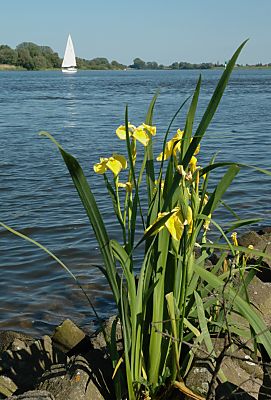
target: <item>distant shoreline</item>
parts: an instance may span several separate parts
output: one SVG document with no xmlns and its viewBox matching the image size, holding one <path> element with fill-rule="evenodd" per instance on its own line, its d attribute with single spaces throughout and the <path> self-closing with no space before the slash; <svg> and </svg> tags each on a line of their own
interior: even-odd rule
<svg viewBox="0 0 271 400">
<path fill-rule="evenodd" d="M 214 66 L 214 67 L 206 69 L 193 68 L 179 69 L 170 68 L 158 69 L 142 69 L 128 68 L 125 70 L 134 71 L 184 71 L 195 70 L 199 71 L 206 70 L 222 70 L 225 68 L 218 66 Z M 0 64 L 0 72 L 3 71 L 23 71 L 27 72 L 32 71 L 30 72 L 37 71 L 61 71 L 61 68 L 51 68 L 35 70 L 28 70 L 25 68 L 18 66 L 6 64 Z M 238 65 L 234 68 L 240 70 L 240 69 L 245 70 L 267 70 L 271 69 L 271 66 L 263 65 L 265 66 L 258 66 L 254 65 L 242 66 Z M 123 69 L 102 69 L 96 68 L 98 69 L 92 68 L 78 68 L 78 71 L 123 71 Z"/>
</svg>

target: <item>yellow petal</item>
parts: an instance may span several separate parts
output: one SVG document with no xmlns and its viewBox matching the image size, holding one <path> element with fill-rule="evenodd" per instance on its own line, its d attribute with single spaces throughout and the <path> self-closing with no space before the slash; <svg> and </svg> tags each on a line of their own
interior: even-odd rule
<svg viewBox="0 0 271 400">
<path fill-rule="evenodd" d="M 123 188 L 125 188 L 127 192 L 131 193 L 132 191 L 132 187 L 133 187 L 131 182 L 121 183 L 123 182 L 118 182 L 118 187 Z"/>
<path fill-rule="evenodd" d="M 178 129 L 174 137 L 173 138 L 174 141 L 181 140 L 183 137 L 184 131 L 182 131 L 179 129 Z"/>
<path fill-rule="evenodd" d="M 192 172 L 192 175 L 196 170 L 197 162 L 197 158 L 194 156 L 192 156 L 189 163 L 191 172 Z"/>
<path fill-rule="evenodd" d="M 155 136 L 156 134 L 156 126 L 151 126 L 144 123 L 142 125 L 145 130 L 149 132 L 152 136 Z"/>
<path fill-rule="evenodd" d="M 121 163 L 122 167 L 122 169 L 126 169 L 127 167 L 127 162 L 124 156 L 117 154 L 114 153 L 113 156 L 113 158 L 117 160 Z"/>
<path fill-rule="evenodd" d="M 231 236 L 234 246 L 238 246 L 237 233 L 238 232 L 233 232 L 231 235 Z"/>
<path fill-rule="evenodd" d="M 122 125 L 123 126 L 119 126 L 116 130 L 116 133 L 119 138 L 119 139 L 124 140 L 126 139 L 126 127 Z"/>
<path fill-rule="evenodd" d="M 136 128 L 133 133 L 133 137 L 141 143 L 146 147 L 148 144 L 150 139 L 147 133 L 142 129 Z"/>
<path fill-rule="evenodd" d="M 168 212 L 162 212 L 164 213 L 159 213 L 155 221 L 145 230 L 145 234 L 152 228 L 164 217 L 170 213 Z M 158 229 L 156 229 L 152 232 L 152 236 L 153 235 L 159 232 L 163 229 L 165 225 L 161 225 L 156 228 Z"/>
<path fill-rule="evenodd" d="M 120 172 L 122 168 L 122 163 L 121 165 L 120 161 L 119 161 L 112 157 L 111 156 L 106 164 L 107 168 L 111 170 L 113 172 L 114 176 L 117 176 Z"/>
<path fill-rule="evenodd" d="M 104 174 L 106 172 L 107 168 L 106 163 L 108 162 L 108 158 L 100 158 L 100 163 L 96 163 L 93 167 L 93 168 L 95 172 L 96 173 L 100 174 Z"/>
<path fill-rule="evenodd" d="M 163 152 L 157 157 L 157 161 L 167 160 L 171 155 L 172 153 L 174 142 L 175 141 L 171 140 L 166 143 L 164 154 Z"/>
<path fill-rule="evenodd" d="M 119 182 L 118 181 L 117 186 L 122 188 L 126 188 L 126 183 Z"/>
<path fill-rule="evenodd" d="M 178 215 L 178 213 L 175 213 L 166 221 L 165 225 L 172 237 L 176 240 L 180 240 L 182 236 L 184 227 Z"/>
<path fill-rule="evenodd" d="M 200 144 L 199 144 L 196 149 L 194 153 L 194 155 L 197 155 L 199 153 L 200 149 Z"/>
<path fill-rule="evenodd" d="M 122 140 L 125 140 L 126 138 L 126 127 L 125 125 L 121 125 L 116 129 L 116 133 L 118 137 Z M 137 128 L 129 122 L 128 125 L 129 136 L 131 136 L 131 133 Z"/>
</svg>

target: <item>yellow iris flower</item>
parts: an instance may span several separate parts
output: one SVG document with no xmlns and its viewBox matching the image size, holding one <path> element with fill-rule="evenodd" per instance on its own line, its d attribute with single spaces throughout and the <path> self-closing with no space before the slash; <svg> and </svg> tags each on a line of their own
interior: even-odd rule
<svg viewBox="0 0 271 400">
<path fill-rule="evenodd" d="M 139 128 L 143 127 L 143 129 L 144 129 L 148 132 L 153 136 L 157 135 L 156 134 L 156 126 L 151 126 L 144 123 L 140 126 L 139 127 Z"/>
<path fill-rule="evenodd" d="M 119 138 L 119 139 L 124 140 L 126 139 L 126 129 L 125 125 L 121 125 L 116 129 L 116 133 Z M 128 124 L 128 128 L 129 136 L 131 136 L 133 132 L 136 128 L 135 126 L 129 123 Z"/>
<path fill-rule="evenodd" d="M 150 140 L 150 138 L 149 134 L 153 136 L 156 134 L 156 128 L 155 126 L 151 126 L 143 123 L 143 124 L 137 127 L 129 123 L 128 126 L 129 137 L 133 137 L 134 139 L 139 141 L 141 143 L 146 147 L 148 144 Z M 116 133 L 118 137 L 122 140 L 126 140 L 126 128 L 123 124 L 117 128 Z"/>
<path fill-rule="evenodd" d="M 234 246 L 238 246 L 237 233 L 238 232 L 233 232 L 231 235 L 232 241 L 234 245 Z"/>
<path fill-rule="evenodd" d="M 133 186 L 131 182 L 121 183 L 123 182 L 118 182 L 117 186 L 121 188 L 125 188 L 127 192 L 131 193 L 132 191 Z"/>
<path fill-rule="evenodd" d="M 93 168 L 96 173 L 100 174 L 104 174 L 108 169 L 112 171 L 115 177 L 118 176 L 121 170 L 127 168 L 127 162 L 124 156 L 117 154 L 113 154 L 113 156 L 109 158 L 100 158 L 100 162 L 95 164 Z"/>
<path fill-rule="evenodd" d="M 162 151 L 157 158 L 157 161 L 167 160 L 170 156 L 171 158 L 172 153 L 173 153 L 175 157 L 177 153 L 181 148 L 181 141 L 183 137 L 184 133 L 185 132 L 178 129 L 174 137 L 169 141 L 166 144 L 164 154 Z M 200 150 L 200 144 L 199 144 L 196 149 L 194 153 L 194 156 L 198 154 Z M 192 142 L 192 137 L 191 140 Z"/>
<path fill-rule="evenodd" d="M 197 164 L 197 158 L 194 156 L 192 156 L 189 163 L 191 173 L 194 174 L 195 170 L 196 172 Z"/>
<path fill-rule="evenodd" d="M 132 137 L 140 142 L 145 147 L 147 146 L 150 140 L 149 136 L 148 135 L 143 128 L 142 130 L 141 127 L 139 127 L 135 129 L 132 135 Z"/>
<path fill-rule="evenodd" d="M 189 228 L 188 233 L 192 233 L 192 222 L 193 224 L 192 209 L 188 205 L 186 218 L 184 218 L 180 207 L 175 207 L 171 212 L 167 212 L 159 213 L 157 218 L 151 226 L 146 229 L 145 234 L 153 225 L 158 223 L 161 219 L 167 215 L 171 214 L 169 218 L 166 220 L 165 224 L 159 227 L 153 234 L 155 234 L 162 230 L 165 226 L 172 237 L 172 238 L 178 241 L 181 239 L 184 230 L 184 226 L 188 224 Z"/>
<path fill-rule="evenodd" d="M 174 155 L 176 155 L 177 151 L 180 151 L 180 142 L 183 137 L 184 131 L 182 131 L 179 129 L 178 129 L 175 135 L 171 140 L 167 142 L 165 147 L 165 151 L 160 153 L 161 154 L 157 157 L 157 161 L 167 160 L 172 154 L 174 150 Z"/>
</svg>

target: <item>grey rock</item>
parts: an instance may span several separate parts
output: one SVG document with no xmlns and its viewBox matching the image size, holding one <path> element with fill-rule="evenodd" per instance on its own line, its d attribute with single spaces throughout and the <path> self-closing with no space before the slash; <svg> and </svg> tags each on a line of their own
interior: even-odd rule
<svg viewBox="0 0 271 400">
<path fill-rule="evenodd" d="M 2 379 L 10 379 L 20 391 L 25 391 L 33 389 L 44 371 L 48 369 L 54 362 L 66 362 L 67 357 L 62 353 L 53 347 L 49 336 L 45 336 L 41 339 L 33 342 L 25 342 L 17 338 L 9 345 L 9 349 L 2 353 L 0 359 L 0 373 Z M 0 393 L 3 392 L 0 384 Z M 11 395 L 14 391 L 8 394 Z"/>
<path fill-rule="evenodd" d="M 212 376 L 212 372 L 208 366 L 200 365 L 199 366 L 197 362 L 195 364 L 189 372 L 189 373 L 186 379 L 186 385 L 194 392 L 201 395 L 202 396 L 206 396 L 208 392 Z"/>
<path fill-rule="evenodd" d="M 0 331 L 0 354 L 4 351 L 9 349 L 12 344 L 15 340 L 19 340 L 24 343 L 26 343 L 29 345 L 35 341 L 31 336 L 19 332 L 7 330 L 8 331 Z"/>
<path fill-rule="evenodd" d="M 112 387 L 109 387 L 108 383 L 108 373 L 112 376 L 110 365 L 107 365 L 107 361 L 103 359 L 103 363 L 102 370 L 99 366 L 100 360 L 95 359 L 95 353 L 92 352 L 87 358 L 81 356 L 77 356 L 71 359 L 68 364 L 64 365 L 64 364 L 53 365 L 50 370 L 44 373 L 38 386 L 39 389 L 46 390 L 53 394 L 57 400 L 108 400 L 112 399 Z"/>
<path fill-rule="evenodd" d="M 215 399 L 218 400 L 254 400 L 255 398 L 249 394 L 239 387 L 229 382 L 226 382 L 222 384 L 219 384 L 216 390 L 215 395 Z"/>
<path fill-rule="evenodd" d="M 113 316 L 106 320 L 103 327 L 104 331 L 101 328 L 100 330 L 92 339 L 91 337 L 91 342 L 94 349 L 105 349 L 107 345 L 106 346 L 106 341 L 104 335 L 104 333 L 109 341 L 110 339 L 111 331 L 113 323 L 117 324 L 116 325 L 116 336 L 117 350 L 119 351 L 123 350 L 122 335 L 121 325 L 119 321 L 116 316 Z"/>
<path fill-rule="evenodd" d="M 238 241 L 241 246 L 248 247 L 249 245 L 253 245 L 254 249 L 264 252 L 270 256 L 271 254 L 271 233 L 267 227 L 265 230 L 258 231 L 258 232 L 254 231 L 250 231 L 242 235 L 238 240 Z M 265 257 L 264 257 L 261 264 L 263 268 L 262 268 L 260 273 L 258 275 L 261 280 L 271 282 L 271 260 Z M 257 262 L 258 258 L 253 256 L 251 262 Z"/>
<path fill-rule="evenodd" d="M 52 340 L 62 351 L 67 352 L 73 348 L 77 345 L 85 338 L 86 334 L 70 320 L 66 319 L 67 320 L 64 320 L 62 324 L 56 328 L 54 333 L 52 337 Z"/>
<path fill-rule="evenodd" d="M 267 326 L 267 327 L 271 329 L 271 283 L 267 282 L 262 282 L 262 280 L 257 277 L 254 277 L 250 284 L 248 288 L 248 292 L 249 298 L 251 303 L 260 314 Z"/>
<path fill-rule="evenodd" d="M 0 376 L 0 399 L 5 398 L 8 396 L 11 396 L 18 388 L 16 384 L 12 381 L 12 379 L 6 376 Z"/>
<path fill-rule="evenodd" d="M 263 370 L 261 365 L 252 359 L 252 352 L 247 345 L 232 345 L 232 348 L 227 350 L 222 362 L 221 368 L 228 381 L 226 385 L 219 387 L 216 381 L 214 388 L 218 393 L 215 399 L 233 399 L 237 398 L 248 399 L 258 399 L 258 395 L 263 381 Z M 207 395 L 214 371 L 214 359 L 209 356 L 203 344 L 200 349 L 196 350 L 195 358 L 193 365 L 186 378 L 186 384 L 190 389 L 199 394 L 205 396 Z M 213 343 L 216 355 L 220 354 L 225 345 L 224 339 L 218 338 L 213 340 Z M 229 393 L 232 393 L 232 397 L 228 397 Z"/>
<path fill-rule="evenodd" d="M 46 391 L 40 390 L 32 390 L 34 391 L 29 391 L 17 396 L 12 396 L 5 400 L 55 400 L 55 397 L 50 393 Z"/>
</svg>

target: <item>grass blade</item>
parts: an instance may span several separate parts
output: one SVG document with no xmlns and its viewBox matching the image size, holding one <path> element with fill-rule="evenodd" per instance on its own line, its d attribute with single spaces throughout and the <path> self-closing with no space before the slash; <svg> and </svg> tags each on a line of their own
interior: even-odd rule
<svg viewBox="0 0 271 400">
<path fill-rule="evenodd" d="M 225 296 L 227 300 L 231 301 L 233 305 L 235 310 L 243 316 L 247 320 L 257 336 L 256 338 L 257 342 L 262 344 L 270 357 L 271 357 L 271 333 L 262 319 L 252 308 L 249 304 L 238 295 L 234 289 L 228 286 L 225 287 L 225 283 L 220 277 L 216 276 L 210 272 L 200 266 L 194 265 L 194 269 L 197 274 L 204 280 L 211 284 L 214 289 Z"/>
<path fill-rule="evenodd" d="M 186 168 L 197 147 L 205 133 L 216 111 L 225 89 L 229 80 L 230 76 L 235 64 L 238 57 L 247 40 L 241 44 L 232 57 L 227 66 L 220 79 L 212 97 L 199 125 L 192 141 L 184 157 L 183 162 L 184 168 Z"/>
<path fill-rule="evenodd" d="M 117 273 L 110 246 L 110 242 L 101 215 L 94 197 L 85 176 L 79 163 L 73 156 L 66 152 L 58 142 L 47 132 L 41 132 L 40 135 L 48 137 L 58 148 L 70 173 L 75 187 L 81 200 L 93 229 L 104 260 L 109 281 L 116 303 L 119 304 L 120 296 L 119 287 L 120 283 L 120 279 Z"/>
</svg>

